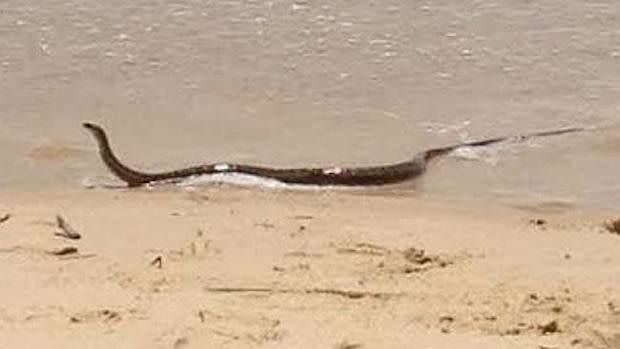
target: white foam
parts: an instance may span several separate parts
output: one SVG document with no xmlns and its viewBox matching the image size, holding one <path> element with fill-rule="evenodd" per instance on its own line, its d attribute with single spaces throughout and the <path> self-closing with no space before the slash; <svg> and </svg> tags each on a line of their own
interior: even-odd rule
<svg viewBox="0 0 620 349">
<path fill-rule="evenodd" d="M 363 187 L 353 187 L 333 185 L 319 185 L 297 184 L 289 184 L 273 179 L 234 172 L 220 173 L 196 176 L 179 181 L 176 185 L 187 188 L 217 184 L 227 184 L 248 187 L 254 187 L 270 189 L 281 189 L 305 191 L 348 190 L 363 189 Z"/>
<path fill-rule="evenodd" d="M 214 169 L 217 171 L 225 171 L 229 169 L 230 169 L 230 165 L 225 163 L 215 164 Z"/>
<path fill-rule="evenodd" d="M 450 152 L 449 156 L 462 160 L 473 161 L 482 161 L 488 163 L 492 165 L 496 165 L 499 161 L 499 156 L 498 147 L 460 147 Z"/>
<path fill-rule="evenodd" d="M 328 168 L 323 170 L 323 173 L 328 175 L 337 174 L 335 175 L 340 174 L 343 172 L 342 168 L 338 167 L 334 167 L 332 168 Z"/>
<path fill-rule="evenodd" d="M 289 187 L 284 183 L 273 179 L 238 173 L 217 173 L 215 174 L 201 175 L 188 178 L 183 180 L 178 183 L 179 186 L 196 186 L 212 184 L 216 183 L 221 184 L 230 184 L 242 186 L 252 186 L 270 188 L 284 188 Z"/>
<path fill-rule="evenodd" d="M 274 189 L 309 190 L 331 190 L 345 187 L 335 186 L 303 185 L 299 184 L 289 184 L 273 179 L 233 172 L 223 173 L 208 174 L 190 177 L 179 180 L 178 179 L 157 181 L 145 184 L 144 188 L 149 189 L 154 189 L 158 187 L 169 185 L 175 185 L 186 188 L 205 186 L 217 184 L 229 184 L 238 186 Z M 88 189 L 107 188 L 112 188 L 116 189 L 127 188 L 125 184 L 112 177 L 96 176 L 82 178 L 81 186 Z"/>
<path fill-rule="evenodd" d="M 154 189 L 171 185 L 182 187 L 188 190 L 191 190 L 196 187 L 224 184 L 228 184 L 237 186 L 263 188 L 270 189 L 281 189 L 301 191 L 326 191 L 341 190 L 345 191 L 366 190 L 380 186 L 369 185 L 365 186 L 327 185 L 301 184 L 295 184 L 285 183 L 274 179 L 241 173 L 235 172 L 225 172 L 221 173 L 206 174 L 194 176 L 182 179 L 176 179 L 156 181 L 145 184 L 143 188 L 150 189 Z M 99 188 L 105 188 L 120 189 L 127 188 L 126 184 L 111 177 L 98 177 L 87 177 L 82 179 L 81 185 L 86 188 L 90 189 Z M 325 171 L 334 171 L 331 173 L 341 173 L 343 168 L 332 168 Z"/>
</svg>

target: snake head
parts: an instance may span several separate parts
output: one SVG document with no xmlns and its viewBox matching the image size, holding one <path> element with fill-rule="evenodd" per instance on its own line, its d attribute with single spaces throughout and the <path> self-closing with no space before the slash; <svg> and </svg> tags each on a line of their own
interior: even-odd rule
<svg viewBox="0 0 620 349">
<path fill-rule="evenodd" d="M 98 131 L 100 132 L 104 130 L 99 126 L 93 123 L 88 122 L 84 122 L 82 125 L 82 126 L 91 131 Z"/>
<path fill-rule="evenodd" d="M 85 128 L 90 131 L 95 138 L 101 147 L 104 143 L 107 143 L 107 137 L 105 132 L 103 128 L 93 123 L 87 122 L 85 122 L 81 125 Z"/>
</svg>

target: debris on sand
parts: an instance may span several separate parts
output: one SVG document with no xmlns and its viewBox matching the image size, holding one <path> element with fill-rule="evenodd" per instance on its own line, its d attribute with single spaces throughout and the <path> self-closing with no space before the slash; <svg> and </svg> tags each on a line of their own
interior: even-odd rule
<svg viewBox="0 0 620 349">
<path fill-rule="evenodd" d="M 606 222 L 604 225 L 607 230 L 611 233 L 615 234 L 620 235 L 620 218 L 614 220 Z"/>
<path fill-rule="evenodd" d="M 0 224 L 5 222 L 9 220 L 12 216 L 10 213 L 8 213 L 0 217 Z"/>
<path fill-rule="evenodd" d="M 434 256 L 432 257 L 426 254 L 425 250 L 413 247 L 411 247 L 403 252 L 404 258 L 408 261 L 414 264 L 425 264 L 430 263 L 438 259 L 438 258 Z"/>
<path fill-rule="evenodd" d="M 433 268 L 444 268 L 449 265 L 453 264 L 454 261 L 443 257 L 438 255 L 431 255 L 427 254 L 425 250 L 419 248 L 411 247 L 402 252 L 404 257 L 411 265 L 405 268 L 405 273 L 419 272 L 426 271 Z"/>
<path fill-rule="evenodd" d="M 156 268 L 161 269 L 163 265 L 163 260 L 162 256 L 157 256 L 157 257 L 153 259 L 150 263 L 151 266 L 155 266 Z"/>
<path fill-rule="evenodd" d="M 537 219 L 530 219 L 530 224 L 537 226 L 544 226 L 548 223 L 547 222 L 545 219 L 539 218 L 535 218 Z"/>
<path fill-rule="evenodd" d="M 204 288 L 205 291 L 217 293 L 256 293 L 279 294 L 322 295 L 337 296 L 352 299 L 370 298 L 381 299 L 387 299 L 403 295 L 400 293 L 378 292 L 362 291 L 346 290 L 327 288 L 302 288 L 298 289 L 294 288 L 253 287 L 211 287 L 209 286 Z"/>
<path fill-rule="evenodd" d="M 542 325 L 541 324 L 538 328 L 543 335 L 545 335 L 559 332 L 559 326 L 557 321 L 555 320 L 554 320 Z"/>
<path fill-rule="evenodd" d="M 76 247 L 68 246 L 66 247 L 65 247 L 53 250 L 48 252 L 49 254 L 57 256 L 64 256 L 68 255 L 75 254 L 79 251 L 78 250 Z"/>
<path fill-rule="evenodd" d="M 54 234 L 57 236 L 73 240 L 76 240 L 81 239 L 81 234 L 80 234 L 68 224 L 68 223 L 62 216 L 58 215 L 56 217 L 57 227 L 62 231 Z"/>
</svg>

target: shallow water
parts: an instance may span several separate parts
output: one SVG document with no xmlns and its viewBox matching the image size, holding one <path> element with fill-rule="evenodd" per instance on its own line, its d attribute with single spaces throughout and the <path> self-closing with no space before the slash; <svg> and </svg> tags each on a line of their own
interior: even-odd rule
<svg viewBox="0 0 620 349">
<path fill-rule="evenodd" d="M 7 1 L 0 3 L 0 135 L 1 187 L 39 190 L 80 186 L 83 180 L 107 174 L 96 155 L 93 142 L 79 124 L 86 120 L 102 123 L 110 131 L 113 143 L 126 161 L 145 169 L 173 168 L 198 162 L 230 161 L 282 166 L 336 165 L 365 165 L 402 160 L 423 149 L 468 140 L 574 125 L 612 125 L 605 131 L 535 140 L 522 145 L 506 145 L 475 154 L 471 162 L 463 153 L 440 160 L 422 180 L 396 187 L 403 195 L 434 195 L 459 200 L 498 200 L 502 202 L 620 207 L 620 183 L 616 176 L 620 150 L 620 3 L 612 1 L 387 1 L 358 3 L 346 1 L 93 1 Z"/>
</svg>

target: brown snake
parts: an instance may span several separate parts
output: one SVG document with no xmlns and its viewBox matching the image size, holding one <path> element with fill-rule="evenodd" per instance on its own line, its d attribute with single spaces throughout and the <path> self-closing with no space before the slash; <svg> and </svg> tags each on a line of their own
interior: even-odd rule
<svg viewBox="0 0 620 349">
<path fill-rule="evenodd" d="M 92 123 L 83 123 L 84 127 L 89 130 L 96 139 L 102 159 L 110 171 L 130 187 L 134 187 L 161 181 L 172 181 L 181 180 L 195 176 L 225 173 L 238 173 L 267 178 L 290 184 L 317 185 L 321 186 L 330 185 L 355 186 L 384 185 L 402 182 L 422 175 L 426 170 L 428 163 L 433 159 L 462 147 L 479 147 L 510 140 L 522 141 L 534 137 L 541 137 L 585 131 L 585 128 L 567 128 L 526 134 L 518 136 L 493 138 L 480 141 L 466 142 L 453 145 L 425 150 L 414 155 L 410 160 L 378 166 L 356 167 L 298 168 L 277 168 L 240 164 L 221 163 L 200 165 L 167 172 L 147 173 L 135 170 L 123 164 L 116 156 L 111 149 L 108 138 L 103 128 Z"/>
</svg>

